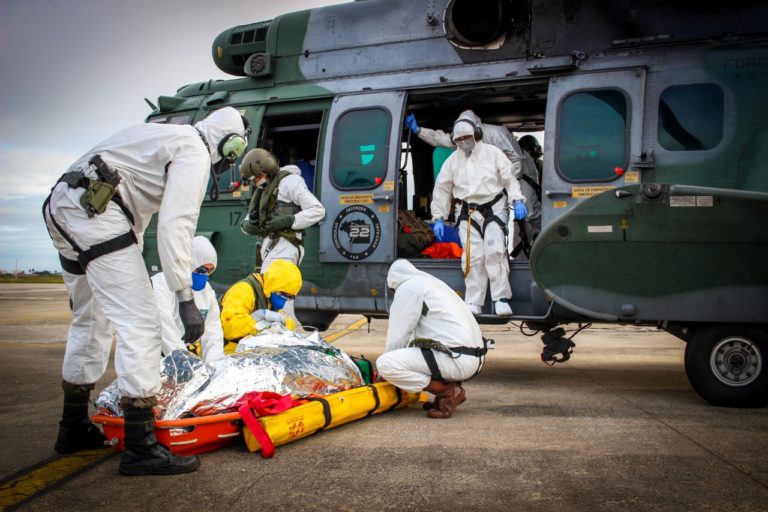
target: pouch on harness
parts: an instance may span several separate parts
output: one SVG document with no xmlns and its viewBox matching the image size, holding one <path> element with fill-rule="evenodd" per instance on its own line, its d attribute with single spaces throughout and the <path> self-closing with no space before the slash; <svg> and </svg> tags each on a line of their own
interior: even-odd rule
<svg viewBox="0 0 768 512">
<path fill-rule="evenodd" d="M 86 190 L 79 200 L 89 218 L 99 215 L 105 211 L 110 201 L 114 202 L 122 211 L 133 227 L 135 218 L 122 200 L 116 189 L 122 179 L 99 155 L 95 155 L 88 161 L 95 169 L 98 179 L 87 178 L 82 171 L 73 171 L 65 173 L 57 182 L 55 186 L 62 182 L 66 183 L 70 188 L 82 188 Z M 43 218 L 47 209 L 49 218 L 56 229 L 70 245 L 78 255 L 77 260 L 69 260 L 59 253 L 59 257 L 63 270 L 76 275 L 83 275 L 89 263 L 99 257 L 125 248 L 138 242 L 133 229 L 112 239 L 96 244 L 85 250 L 79 247 L 72 237 L 66 233 L 56 220 L 49 207 L 52 191 L 43 203 Z"/>
</svg>

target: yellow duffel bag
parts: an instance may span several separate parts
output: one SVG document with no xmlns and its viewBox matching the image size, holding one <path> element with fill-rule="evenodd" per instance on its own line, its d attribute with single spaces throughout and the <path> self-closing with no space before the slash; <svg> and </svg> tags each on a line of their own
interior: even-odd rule
<svg viewBox="0 0 768 512">
<path fill-rule="evenodd" d="M 380 382 L 321 397 L 311 397 L 309 402 L 294 407 L 274 415 L 256 417 L 250 408 L 241 408 L 240 412 L 245 424 L 244 437 L 249 451 L 254 452 L 261 450 L 263 457 L 268 458 L 274 454 L 274 448 L 308 436 L 320 431 L 328 429 L 372 415 L 407 406 L 419 400 L 419 393 L 412 393 L 403 391 L 388 382 Z"/>
</svg>

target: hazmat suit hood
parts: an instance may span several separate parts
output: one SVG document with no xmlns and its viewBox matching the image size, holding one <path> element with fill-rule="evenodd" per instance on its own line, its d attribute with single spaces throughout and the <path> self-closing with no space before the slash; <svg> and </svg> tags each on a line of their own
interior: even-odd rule
<svg viewBox="0 0 768 512">
<path fill-rule="evenodd" d="M 457 121 L 453 128 L 452 139 L 455 143 L 457 138 L 463 137 L 470 136 L 474 139 L 474 129 L 472 125 L 466 122 L 461 122 Z"/>
<path fill-rule="evenodd" d="M 274 292 L 286 292 L 292 295 L 297 295 L 301 288 L 302 284 L 302 279 L 300 270 L 296 265 L 288 260 L 278 259 L 271 263 L 263 275 L 263 289 L 264 293 L 267 298 Z"/>
<path fill-rule="evenodd" d="M 388 287 L 396 290 L 402 283 L 409 279 L 423 275 L 425 275 L 425 273 L 417 269 L 408 261 L 404 259 L 397 259 L 390 267 L 387 277 L 387 281 Z"/>
<path fill-rule="evenodd" d="M 213 272 L 217 266 L 217 254 L 215 249 L 211 243 L 206 237 L 200 236 L 196 236 L 193 240 L 193 269 L 197 269 L 206 264 L 213 264 L 214 269 L 209 272 L 210 275 Z"/>
<path fill-rule="evenodd" d="M 471 121 L 475 126 L 480 127 L 482 123 L 480 118 L 471 110 L 465 110 L 458 116 L 457 121 L 463 119 Z"/>
<path fill-rule="evenodd" d="M 222 158 L 218 151 L 218 147 L 221 141 L 228 135 L 234 133 L 244 137 L 246 128 L 244 125 L 242 117 L 238 111 L 231 107 L 225 107 L 214 112 L 204 119 L 194 124 L 194 126 L 203 133 L 208 143 L 212 164 L 218 163 Z"/>
</svg>

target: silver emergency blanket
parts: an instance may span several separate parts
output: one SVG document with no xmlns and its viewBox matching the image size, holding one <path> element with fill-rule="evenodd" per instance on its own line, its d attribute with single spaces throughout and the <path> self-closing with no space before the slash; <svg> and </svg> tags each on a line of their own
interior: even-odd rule
<svg viewBox="0 0 768 512">
<path fill-rule="evenodd" d="M 298 396 L 331 394 L 365 384 L 355 363 L 347 354 L 326 342 L 316 332 L 307 337 L 293 332 L 278 324 L 274 324 L 258 334 L 241 339 L 235 353 L 212 364 L 205 364 L 192 354 L 179 349 L 163 359 L 162 386 L 155 415 L 159 419 L 168 420 L 230 412 L 236 410 L 235 404 L 246 392 L 267 391 Z M 120 415 L 116 382 L 100 393 L 96 403 L 97 409 L 105 409 Z"/>
<path fill-rule="evenodd" d="M 194 378 L 206 378 L 210 376 L 212 369 L 211 365 L 206 365 L 198 356 L 186 350 L 175 350 L 163 359 L 161 369 L 161 388 L 157 396 L 158 406 L 154 408 L 155 419 L 172 419 L 164 417 L 168 405 L 186 384 Z M 96 410 L 101 413 L 105 413 L 122 417 L 123 413 L 120 403 L 121 396 L 119 392 L 117 380 L 115 380 L 100 393 L 95 401 Z"/>
</svg>

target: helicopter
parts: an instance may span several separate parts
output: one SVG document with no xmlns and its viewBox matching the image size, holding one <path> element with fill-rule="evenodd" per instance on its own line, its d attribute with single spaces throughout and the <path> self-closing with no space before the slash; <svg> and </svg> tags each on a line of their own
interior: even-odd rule
<svg viewBox="0 0 768 512">
<path fill-rule="evenodd" d="M 237 108 L 254 129 L 248 148 L 265 147 L 284 164 L 298 164 L 310 189 L 326 207 L 326 219 L 304 231 L 303 287 L 294 304 L 299 321 L 325 331 L 340 312 L 386 319 L 392 298 L 384 277 L 391 262 L 400 257 L 398 211 L 429 221 L 429 204 L 436 176 L 435 148 L 412 136 L 402 121 L 413 113 L 422 125 L 449 130 L 459 113 L 470 108 L 486 123 L 504 126 L 515 135 L 536 134 L 544 141 L 540 189 L 542 230 L 527 252 L 510 259 L 513 320 L 542 334 L 544 361 L 566 361 L 574 347 L 562 325 L 608 323 L 657 326 L 686 342 L 685 371 L 695 392 L 714 405 L 750 407 L 768 404 L 768 147 L 768 6 L 765 2 L 653 1 L 582 2 L 577 0 L 364 0 L 295 12 L 226 29 L 212 41 L 212 60 L 232 78 L 183 85 L 173 96 L 160 96 L 147 122 L 190 124 L 227 105 Z M 252 191 L 234 166 L 212 182 L 199 218 L 198 233 L 211 239 L 220 257 L 215 283 L 221 290 L 255 270 L 257 239 L 240 231 Z M 417 268 L 443 280 L 461 295 L 464 291 L 463 272 L 457 259 L 408 257 Z M 145 235 L 144 257 L 150 272 L 160 271 L 153 224 Z M 489 299 L 478 321 L 490 323 L 508 321 L 495 316 Z"/>
</svg>

